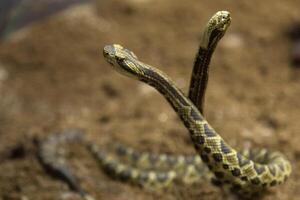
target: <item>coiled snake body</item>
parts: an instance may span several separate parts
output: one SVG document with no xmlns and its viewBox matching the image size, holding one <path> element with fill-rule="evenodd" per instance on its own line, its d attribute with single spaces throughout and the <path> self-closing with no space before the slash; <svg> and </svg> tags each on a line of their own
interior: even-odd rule
<svg viewBox="0 0 300 200">
<path fill-rule="evenodd" d="M 93 144 L 86 142 L 87 146 L 96 157 L 105 171 L 118 178 L 140 184 L 146 186 L 155 187 L 166 186 L 175 180 L 182 180 L 185 182 L 193 182 L 198 180 L 204 176 L 209 169 L 211 171 L 210 176 L 215 185 L 224 186 L 239 195 L 248 196 L 253 196 L 272 186 L 280 184 L 286 180 L 291 172 L 291 166 L 289 161 L 280 152 L 274 152 L 264 149 L 255 149 L 238 152 L 225 142 L 206 120 L 203 115 L 204 99 L 205 92 L 208 79 L 208 68 L 210 59 L 217 44 L 224 34 L 231 21 L 229 13 L 225 11 L 220 11 L 215 14 L 209 22 L 204 32 L 199 50 L 196 57 L 192 74 L 190 88 L 188 98 L 181 92 L 169 77 L 161 71 L 138 60 L 137 56 L 132 52 L 119 45 L 109 45 L 104 47 L 103 54 L 105 58 L 116 70 L 125 75 L 132 77 L 152 86 L 162 94 L 170 104 L 176 112 L 189 132 L 192 141 L 199 156 L 169 155 L 164 154 L 160 155 L 148 153 L 140 153 L 129 148 L 119 146 L 115 149 L 118 157 L 128 157 L 130 164 L 125 164 L 106 153 Z M 66 141 L 76 138 L 82 140 L 82 134 L 74 131 L 66 136 L 64 134 L 52 136 L 41 145 L 40 156 L 42 163 L 53 171 L 58 172 L 69 184 L 73 189 L 84 194 L 82 190 L 77 184 L 72 174 L 68 172 L 64 163 L 58 164 L 56 154 L 56 146 Z M 208 167 L 207 169 L 203 163 Z"/>
</svg>

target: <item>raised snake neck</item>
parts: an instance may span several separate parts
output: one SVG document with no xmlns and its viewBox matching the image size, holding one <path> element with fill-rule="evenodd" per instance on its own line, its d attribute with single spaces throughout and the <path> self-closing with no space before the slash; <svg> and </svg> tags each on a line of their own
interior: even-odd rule
<svg viewBox="0 0 300 200">
<path fill-rule="evenodd" d="M 204 106 L 205 96 L 208 80 L 209 70 L 209 66 L 211 58 L 217 45 L 220 40 L 224 35 L 231 22 L 230 12 L 224 11 L 219 11 L 209 20 L 203 32 L 203 33 L 198 51 L 195 57 L 190 84 L 188 97 L 194 104 L 198 109 L 203 116 L 204 114 Z"/>
</svg>

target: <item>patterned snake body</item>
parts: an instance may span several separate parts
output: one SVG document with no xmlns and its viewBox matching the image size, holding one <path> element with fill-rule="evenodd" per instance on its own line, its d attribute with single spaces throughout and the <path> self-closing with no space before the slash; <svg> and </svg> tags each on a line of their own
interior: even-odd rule
<svg viewBox="0 0 300 200">
<path fill-rule="evenodd" d="M 281 153 L 275 152 L 271 152 L 264 150 L 255 153 L 261 155 L 255 160 L 251 160 L 251 156 L 247 157 L 239 153 L 225 142 L 221 137 L 208 123 L 192 102 L 178 89 L 167 75 L 155 68 L 141 62 L 128 50 L 119 45 L 110 45 L 105 47 L 103 52 L 104 56 L 109 63 L 121 73 L 135 78 L 152 86 L 160 92 L 172 106 L 186 127 L 188 129 L 195 148 L 202 160 L 215 175 L 214 183 L 218 185 L 230 185 L 231 190 L 245 194 L 259 192 L 265 188 L 279 184 L 286 180 L 292 170 L 289 162 Z"/>
<path fill-rule="evenodd" d="M 208 76 L 208 68 L 210 59 L 217 44 L 224 34 L 230 23 L 230 16 L 228 12 L 222 11 L 216 13 L 209 22 L 204 32 L 198 53 L 195 60 L 188 98 L 180 90 L 166 74 L 159 70 L 138 60 L 135 54 L 119 45 L 109 45 L 104 47 L 103 54 L 107 62 L 111 64 L 115 70 L 125 75 L 139 80 L 153 87 L 160 92 L 174 109 L 189 132 L 190 136 L 198 155 L 176 155 L 141 153 L 129 148 L 118 145 L 115 149 L 115 155 L 105 152 L 91 142 L 84 139 L 81 133 L 77 131 L 51 136 L 42 143 L 39 155 L 43 164 L 68 182 L 71 188 L 85 196 L 84 192 L 77 183 L 73 175 L 68 171 L 63 157 L 57 155 L 57 145 L 70 141 L 77 140 L 83 142 L 96 158 L 107 173 L 124 181 L 128 181 L 152 188 L 169 186 L 173 181 L 180 180 L 187 184 L 203 178 L 211 178 L 215 185 L 224 187 L 239 195 L 250 197 L 259 194 L 267 188 L 283 183 L 291 173 L 291 164 L 280 152 L 274 152 L 264 149 L 254 149 L 238 152 L 225 142 L 222 138 L 210 125 L 203 116 L 204 99 Z M 129 164 L 122 163 L 122 158 L 128 158 Z M 213 173 L 207 173 L 209 169 Z"/>
</svg>

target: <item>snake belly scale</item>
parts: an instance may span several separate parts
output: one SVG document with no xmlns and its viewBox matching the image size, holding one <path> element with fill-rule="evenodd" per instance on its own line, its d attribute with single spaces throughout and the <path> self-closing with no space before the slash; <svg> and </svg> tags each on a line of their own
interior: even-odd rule
<svg viewBox="0 0 300 200">
<path fill-rule="evenodd" d="M 223 36 L 231 20 L 229 12 L 225 11 L 219 11 L 212 17 L 204 31 L 199 50 L 196 56 L 190 84 L 190 88 L 188 98 L 165 73 L 151 66 L 140 61 L 134 53 L 118 44 L 104 46 L 103 54 L 107 62 L 111 64 L 114 69 L 125 75 L 143 82 L 153 87 L 162 94 L 172 107 L 188 130 L 195 149 L 198 155 L 194 156 L 141 153 L 127 147 L 117 146 L 115 153 L 118 157 L 128 157 L 130 161 L 127 165 L 102 150 L 94 144 L 81 138 L 80 133 L 74 131 L 66 136 L 62 134 L 51 136 L 41 144 L 40 159 L 45 166 L 56 172 L 69 183 L 70 187 L 84 196 L 84 192 L 78 185 L 72 174 L 67 171 L 65 163 L 59 163 L 55 152 L 56 146 L 69 140 L 80 139 L 95 156 L 106 172 L 122 180 L 131 182 L 150 187 L 162 187 L 167 186 L 175 180 L 183 180 L 183 182 L 194 182 L 205 176 L 211 178 L 213 183 L 218 186 L 224 186 L 236 194 L 248 197 L 262 193 L 267 188 L 283 183 L 289 176 L 291 172 L 291 165 L 284 155 L 278 152 L 272 152 L 266 149 L 254 149 L 238 152 L 227 143 L 221 137 L 206 120 L 203 114 L 204 99 L 208 77 L 208 68 L 211 56 L 218 42 Z M 208 169 L 213 173 L 207 173 Z M 163 169 L 162 164 L 167 170 Z"/>
</svg>

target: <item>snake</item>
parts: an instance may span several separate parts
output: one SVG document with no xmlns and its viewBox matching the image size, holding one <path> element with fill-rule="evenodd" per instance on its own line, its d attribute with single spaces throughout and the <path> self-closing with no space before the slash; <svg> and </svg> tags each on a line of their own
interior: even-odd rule
<svg viewBox="0 0 300 200">
<path fill-rule="evenodd" d="M 91 141 L 85 138 L 81 130 L 68 130 L 62 133 L 51 135 L 41 143 L 39 151 L 39 158 L 44 167 L 68 183 L 71 189 L 78 192 L 88 200 L 86 193 L 79 185 L 75 177 L 69 170 L 64 157 L 58 153 L 59 146 L 71 141 L 79 141 L 86 145 L 106 173 L 123 181 L 138 184 L 148 188 L 160 188 L 167 187 L 177 180 L 186 183 L 192 183 L 208 177 L 214 185 L 225 188 L 239 196 L 250 197 L 261 195 L 269 188 L 281 184 L 287 180 L 292 170 L 291 164 L 283 153 L 263 148 L 245 149 L 239 152 L 229 145 L 214 129 L 207 121 L 204 115 L 204 99 L 209 75 L 208 70 L 210 61 L 217 44 L 224 35 L 231 22 L 231 17 L 229 11 L 218 11 L 209 21 L 206 26 L 201 39 L 200 46 L 195 59 L 190 82 L 189 92 L 187 96 L 179 89 L 169 76 L 160 70 L 139 60 L 134 53 L 118 44 L 106 45 L 103 49 L 103 56 L 113 69 L 125 76 L 141 81 L 156 89 L 167 101 L 174 110 L 187 130 L 197 154 L 191 155 L 158 154 L 147 152 L 140 152 L 129 147 L 118 144 L 114 145 L 112 152 L 106 152 Z"/>
</svg>

